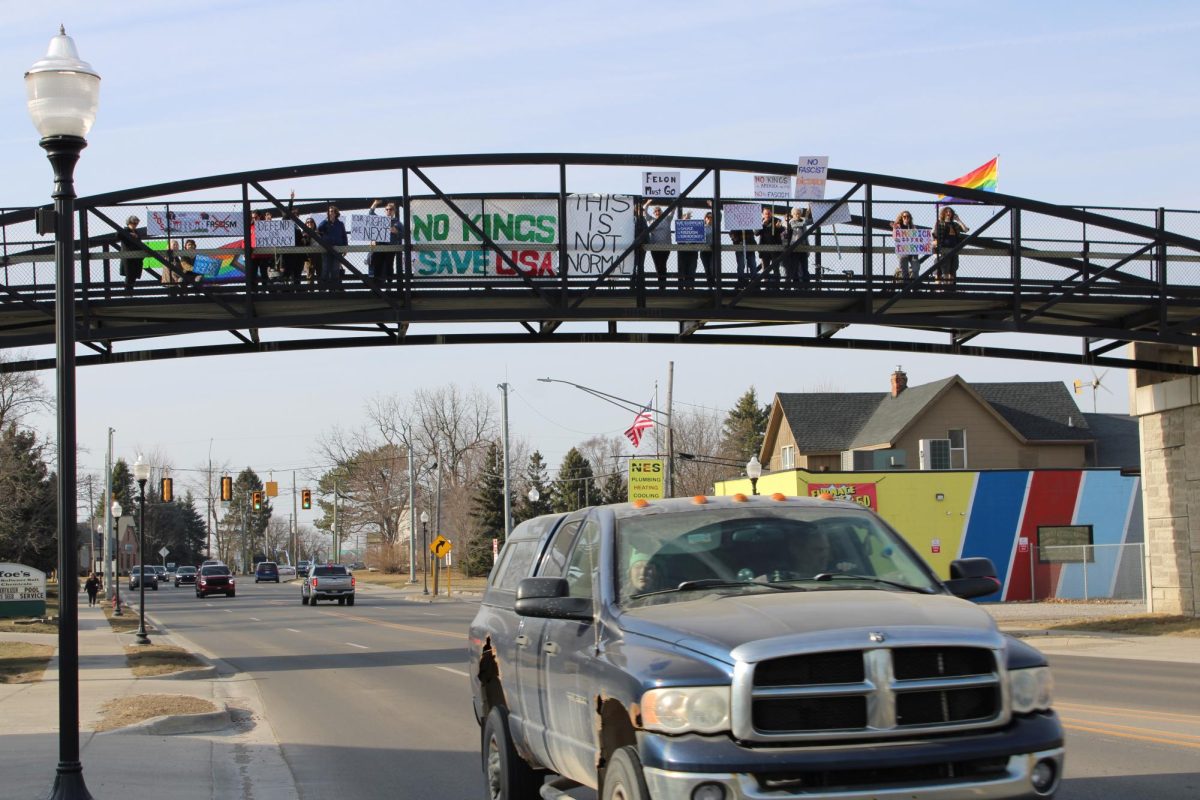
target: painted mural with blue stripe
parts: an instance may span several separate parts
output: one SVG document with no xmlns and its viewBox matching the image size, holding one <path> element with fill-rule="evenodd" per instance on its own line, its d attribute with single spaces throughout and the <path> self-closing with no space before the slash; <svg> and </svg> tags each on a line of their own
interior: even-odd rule
<svg viewBox="0 0 1200 800">
<path fill-rule="evenodd" d="M 962 557 L 986 557 L 992 560 L 1002 581 L 1008 573 L 1014 541 L 1021 518 L 1026 490 L 1030 476 L 1030 471 L 999 471 L 979 473 L 962 552 Z M 1003 596 L 1003 589 L 992 594 L 977 599 L 981 602 L 999 602 Z"/>
<path fill-rule="evenodd" d="M 1084 563 L 1066 563 L 1062 565 L 1056 594 L 1057 598 L 1078 599 L 1114 596 L 1118 575 L 1118 569 L 1124 554 L 1130 516 L 1139 487 L 1139 481 L 1137 477 L 1122 476 L 1118 471 L 1085 471 L 1083 475 L 1073 525 L 1092 525 L 1094 550 L 1092 561 Z"/>
</svg>

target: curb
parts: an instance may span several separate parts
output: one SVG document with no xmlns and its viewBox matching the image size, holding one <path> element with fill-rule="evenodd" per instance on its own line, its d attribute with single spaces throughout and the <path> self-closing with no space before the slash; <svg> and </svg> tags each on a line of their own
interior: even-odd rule
<svg viewBox="0 0 1200 800">
<path fill-rule="evenodd" d="M 155 676 L 146 676 L 147 679 L 164 680 L 188 680 L 215 679 L 218 675 L 216 666 L 210 664 L 203 666 Z M 207 661 L 208 659 L 202 655 L 198 654 L 191 654 L 195 656 Z"/>
<path fill-rule="evenodd" d="M 227 706 L 220 702 L 221 707 L 216 711 L 182 715 L 168 715 L 151 718 L 142 722 L 105 732 L 115 734 L 174 735 L 214 732 L 232 726 L 232 720 Z"/>
</svg>

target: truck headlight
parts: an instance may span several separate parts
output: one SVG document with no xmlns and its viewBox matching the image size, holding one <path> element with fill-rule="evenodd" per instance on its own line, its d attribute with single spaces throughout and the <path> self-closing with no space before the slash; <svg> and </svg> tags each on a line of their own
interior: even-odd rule
<svg viewBox="0 0 1200 800">
<path fill-rule="evenodd" d="M 714 733 L 729 729 L 730 699 L 730 686 L 714 686 L 710 687 L 681 687 L 653 689 L 642 694 L 641 711 L 643 725 L 646 729 L 675 734 L 690 732 L 701 733 Z"/>
<path fill-rule="evenodd" d="M 1008 676 L 1013 713 L 1028 713 L 1038 710 L 1047 710 L 1051 707 L 1054 684 L 1049 666 L 1009 671 Z"/>
</svg>

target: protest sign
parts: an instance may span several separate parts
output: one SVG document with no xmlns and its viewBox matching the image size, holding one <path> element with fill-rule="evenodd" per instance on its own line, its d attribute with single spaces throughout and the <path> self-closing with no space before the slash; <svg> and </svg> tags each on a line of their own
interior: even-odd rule
<svg viewBox="0 0 1200 800">
<path fill-rule="evenodd" d="M 792 177 L 785 175 L 754 175 L 754 191 L 753 198 L 758 199 L 790 199 L 792 190 Z"/>
<path fill-rule="evenodd" d="M 390 242 L 390 218 L 382 215 L 368 214 L 351 214 L 351 230 L 350 239 L 354 241 L 367 242 L 379 242 L 386 243 Z"/>
<path fill-rule="evenodd" d="M 194 258 L 193 273 L 198 276 L 206 278 L 215 278 L 218 274 L 221 264 L 220 260 L 211 256 L 201 254 L 197 254 Z"/>
<path fill-rule="evenodd" d="M 241 211 L 164 211 L 148 209 L 146 223 L 148 237 L 187 236 L 195 237 L 241 235 L 243 230 Z"/>
<path fill-rule="evenodd" d="M 412 238 L 415 246 L 414 271 L 417 276 L 457 277 L 478 277 L 483 276 L 516 277 L 517 273 L 499 252 L 481 245 L 483 240 L 471 227 L 479 228 L 524 274 L 546 278 L 557 274 L 558 217 L 556 200 L 550 199 L 526 200 L 457 200 L 456 205 L 469 220 L 470 225 L 446 203 L 440 200 L 415 200 L 411 202 Z M 421 248 L 424 244 L 439 245 L 435 248 Z"/>
<path fill-rule="evenodd" d="M 850 210 L 847 204 L 841 203 L 836 206 L 829 215 L 819 224 L 823 225 L 833 225 L 841 223 L 848 224 L 852 221 Z M 833 202 L 815 202 L 810 203 L 811 218 L 814 223 L 821 219 L 825 212 L 835 205 Z"/>
<path fill-rule="evenodd" d="M 723 227 L 727 230 L 751 230 L 760 228 L 762 224 L 761 207 L 756 204 L 724 204 L 722 208 L 722 217 Z"/>
<path fill-rule="evenodd" d="M 800 157 L 798 164 L 795 191 L 795 198 L 805 200 L 823 200 L 828 171 L 828 156 L 825 157 Z"/>
<path fill-rule="evenodd" d="M 295 246 L 295 238 L 296 228 L 292 221 L 284 219 L 285 220 L 261 220 L 254 222 L 255 248 L 291 247 Z"/>
<path fill-rule="evenodd" d="M 630 195 L 572 194 L 566 197 L 567 221 L 568 274 L 598 276 L 607 271 L 634 241 L 634 200 Z M 615 274 L 632 275 L 634 266 L 633 254 L 629 254 L 614 270 Z"/>
<path fill-rule="evenodd" d="M 643 187 L 642 196 L 647 197 L 678 197 L 680 192 L 680 172 L 643 172 Z"/>
<path fill-rule="evenodd" d="M 896 228 L 893 237 L 897 256 L 915 256 L 932 254 L 932 231 L 928 229 L 902 229 Z"/>
<path fill-rule="evenodd" d="M 705 244 L 705 225 L 703 220 L 677 220 L 675 223 L 675 242 L 678 244 Z"/>
</svg>

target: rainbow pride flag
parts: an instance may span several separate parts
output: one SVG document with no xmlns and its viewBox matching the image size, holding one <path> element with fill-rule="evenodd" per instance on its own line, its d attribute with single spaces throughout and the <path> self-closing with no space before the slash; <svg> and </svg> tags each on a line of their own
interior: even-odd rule
<svg viewBox="0 0 1200 800">
<path fill-rule="evenodd" d="M 985 164 L 958 178 L 945 182 L 950 185 L 982 191 L 996 192 L 998 172 L 998 155 Z M 952 198 L 948 198 L 944 193 L 937 198 L 944 202 L 975 202 Z"/>
</svg>

